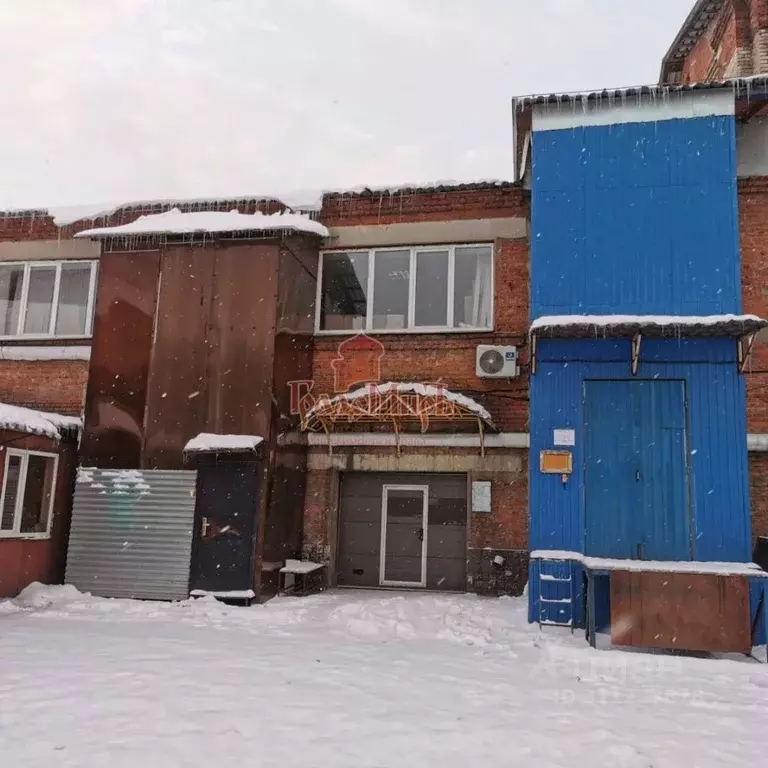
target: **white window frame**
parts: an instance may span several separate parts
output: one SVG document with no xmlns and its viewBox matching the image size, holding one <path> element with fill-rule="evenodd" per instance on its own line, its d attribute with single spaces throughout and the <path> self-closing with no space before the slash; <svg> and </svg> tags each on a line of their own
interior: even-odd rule
<svg viewBox="0 0 768 768">
<path fill-rule="evenodd" d="M 15 503 L 13 525 L 12 530 L 0 530 L 0 539 L 6 538 L 23 539 L 48 539 L 51 535 L 58 474 L 58 454 L 34 450 L 6 449 L 6 456 L 3 475 L 2 490 L 0 494 L 0 516 L 4 508 L 9 461 L 12 456 L 20 457 L 21 461 L 19 477 L 19 490 Z M 26 484 L 29 455 L 53 458 L 53 480 L 47 518 L 46 532 L 20 532 L 21 516 Z"/>
<path fill-rule="evenodd" d="M 379 581 L 379 586 L 399 587 L 414 587 L 425 588 L 427 583 L 427 572 L 428 532 L 429 522 L 428 518 L 429 490 L 429 485 L 389 484 L 385 484 L 382 488 L 382 506 L 380 540 Z M 421 528 L 422 532 L 421 547 L 420 578 L 418 582 L 393 580 L 386 579 L 387 522 L 388 516 L 388 500 L 390 491 L 409 491 L 422 493 L 422 513 Z"/>
<path fill-rule="evenodd" d="M 0 334 L 0 340 L 82 339 L 91 338 L 93 331 L 97 269 L 99 261 L 91 259 L 82 260 L 7 262 L 0 262 L 1 267 L 23 267 L 24 271 L 16 332 L 12 334 Z M 59 334 L 55 333 L 58 311 L 58 302 L 62 269 L 62 265 L 90 265 L 90 273 L 88 297 L 86 308 L 86 326 L 84 334 Z M 55 268 L 55 277 L 48 333 L 36 334 L 23 332 L 26 317 L 30 276 L 32 269 L 41 267 Z"/>
<path fill-rule="evenodd" d="M 494 328 L 495 296 L 495 248 L 493 243 L 483 243 L 429 244 L 415 246 L 355 248 L 356 247 L 320 251 L 316 295 L 315 334 L 331 336 L 348 335 L 363 332 L 369 335 L 416 334 L 452 334 L 459 333 L 468 334 L 492 332 Z M 353 254 L 368 253 L 367 312 L 363 328 L 359 330 L 353 329 L 325 330 L 321 329 L 324 255 Z M 456 248 L 490 248 L 491 256 L 491 270 L 490 325 L 467 328 L 453 328 Z M 376 252 L 403 252 L 410 251 L 409 274 L 407 327 L 402 329 L 373 329 L 375 258 Z M 448 253 L 448 297 L 447 326 L 415 326 L 416 253 L 443 250 Z"/>
</svg>

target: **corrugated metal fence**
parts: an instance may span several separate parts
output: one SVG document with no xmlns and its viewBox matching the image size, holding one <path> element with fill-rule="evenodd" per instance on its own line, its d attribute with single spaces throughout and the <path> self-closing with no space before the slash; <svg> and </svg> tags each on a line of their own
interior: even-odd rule
<svg viewBox="0 0 768 768">
<path fill-rule="evenodd" d="M 98 596 L 171 600 L 188 598 L 189 573 L 195 502 L 196 471 L 79 469 L 75 493 L 65 582 Z"/>
</svg>

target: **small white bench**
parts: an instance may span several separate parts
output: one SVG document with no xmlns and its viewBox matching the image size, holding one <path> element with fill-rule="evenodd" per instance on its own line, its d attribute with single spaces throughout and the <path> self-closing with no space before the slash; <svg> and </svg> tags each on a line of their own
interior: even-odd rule
<svg viewBox="0 0 768 768">
<path fill-rule="evenodd" d="M 325 568 L 325 564 L 309 561 L 305 561 L 293 559 L 287 559 L 284 566 L 279 569 L 279 577 L 278 592 L 283 593 L 290 589 L 295 592 L 300 591 L 301 594 L 307 594 L 306 583 L 306 577 L 310 574 L 317 574 Z M 301 589 L 297 591 L 297 582 L 301 584 Z"/>
</svg>

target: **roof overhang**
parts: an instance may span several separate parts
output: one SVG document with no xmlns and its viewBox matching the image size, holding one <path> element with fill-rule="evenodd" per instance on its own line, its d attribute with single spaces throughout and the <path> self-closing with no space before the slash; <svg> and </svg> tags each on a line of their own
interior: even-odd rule
<svg viewBox="0 0 768 768">
<path fill-rule="evenodd" d="M 751 355 L 757 334 L 768 326 L 768 321 L 753 315 L 730 315 L 691 316 L 621 315 L 569 315 L 540 317 L 532 323 L 529 333 L 530 365 L 532 374 L 536 374 L 537 343 L 540 338 L 561 339 L 631 339 L 631 374 L 636 375 L 639 367 L 641 344 L 644 338 L 662 339 L 667 338 L 731 338 L 737 341 L 737 361 L 739 372 L 744 372 Z"/>
<path fill-rule="evenodd" d="M 540 338 L 585 339 L 630 338 L 640 334 L 648 338 L 713 337 L 726 337 L 741 338 L 768 327 L 768 320 L 751 315 L 669 316 L 643 315 L 565 315 L 561 316 L 546 316 L 539 318 L 532 323 L 530 333 Z"/>
<path fill-rule="evenodd" d="M 722 90 L 729 90 L 733 92 L 737 103 L 744 101 L 764 101 L 768 99 L 768 73 L 747 77 L 739 77 L 714 81 L 672 85 L 663 85 L 651 84 L 570 92 L 556 92 L 526 95 L 513 98 L 513 105 L 517 111 L 526 110 L 538 105 L 564 106 L 580 108 L 590 102 L 603 101 L 619 105 L 633 98 L 650 97 L 660 101 L 674 94 Z"/>
</svg>

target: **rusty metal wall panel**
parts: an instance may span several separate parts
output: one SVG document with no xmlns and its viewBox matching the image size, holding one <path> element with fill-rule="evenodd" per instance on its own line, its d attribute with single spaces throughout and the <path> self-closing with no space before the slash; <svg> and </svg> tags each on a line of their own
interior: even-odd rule
<svg viewBox="0 0 768 768">
<path fill-rule="evenodd" d="M 82 462 L 87 465 L 116 468 L 139 466 L 143 437 L 143 426 L 159 267 L 159 252 L 133 252 L 129 253 L 103 253 L 99 268 L 97 301 L 85 411 L 85 428 L 82 441 Z"/>
<path fill-rule="evenodd" d="M 702 574 L 641 572 L 617 571 L 612 574 L 610 580 L 611 622 L 611 639 L 614 644 L 647 648 L 679 649 L 693 651 L 750 653 L 751 647 L 750 605 L 748 579 L 741 576 Z"/>
<path fill-rule="evenodd" d="M 144 466 L 156 468 L 181 468 L 183 444 L 200 432 L 269 435 L 272 407 L 272 373 L 274 362 L 274 326 L 278 243 L 242 245 L 169 245 L 162 258 L 156 334 L 150 367 Z"/>
<path fill-rule="evenodd" d="M 77 480 L 67 561 L 66 581 L 81 590 L 105 597 L 114 597 L 171 600 L 184 599 L 188 596 L 189 573 L 195 505 L 196 471 L 80 469 Z"/>
<path fill-rule="evenodd" d="M 306 478 L 307 446 L 279 445 L 276 438 L 277 430 L 298 429 L 298 416 L 290 413 L 290 396 L 289 381 L 311 380 L 318 255 L 317 245 L 298 238 L 284 240 L 280 251 L 277 274 L 276 332 L 274 346 L 273 391 L 280 417 L 274 424 L 271 444 L 274 448 L 270 498 L 264 527 L 263 542 L 264 561 L 275 561 L 298 556 L 300 551 Z"/>
<path fill-rule="evenodd" d="M 162 254 L 156 328 L 149 375 L 143 466 L 150 468 L 181 469 L 183 445 L 201 431 L 214 431 L 205 423 L 207 390 L 206 339 L 212 288 L 212 279 L 216 249 L 212 246 L 175 245 L 167 247 Z"/>
<path fill-rule="evenodd" d="M 286 240 L 281 249 L 278 267 L 274 380 L 275 392 L 281 413 L 286 417 L 289 413 L 290 398 L 289 381 L 312 379 L 313 342 L 318 262 L 318 251 L 316 245 L 297 239 Z M 291 423 L 295 427 L 299 418 L 294 418 Z"/>
<path fill-rule="evenodd" d="M 269 435 L 272 407 L 278 244 L 274 241 L 265 243 L 229 244 L 219 248 L 216 253 L 208 342 L 208 388 L 206 431 L 225 433 L 256 434 L 265 438 Z"/>
</svg>

